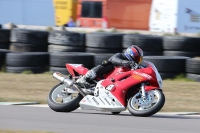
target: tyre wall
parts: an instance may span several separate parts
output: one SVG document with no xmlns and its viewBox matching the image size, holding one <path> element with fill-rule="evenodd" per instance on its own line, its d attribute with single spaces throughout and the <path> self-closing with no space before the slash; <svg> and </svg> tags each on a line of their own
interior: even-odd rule
<svg viewBox="0 0 200 133">
<path fill-rule="evenodd" d="M 144 60 L 150 61 L 154 63 L 161 75 L 162 79 L 173 78 L 180 74 L 184 74 L 188 78 L 193 80 L 200 81 L 200 68 L 199 70 L 200 58 L 200 38 L 196 37 L 172 36 L 161 36 L 137 34 L 129 34 L 109 32 L 95 32 L 87 33 L 83 32 L 61 31 L 46 31 L 22 29 L 15 28 L 11 30 L 0 29 L 0 67 L 6 66 L 6 72 L 20 73 L 27 70 L 31 70 L 35 73 L 40 73 L 46 71 L 50 71 L 52 72 L 59 71 L 65 74 L 69 74 L 66 68 L 66 63 L 71 63 L 82 64 L 89 69 L 99 64 L 104 60 L 110 58 L 114 53 L 123 52 L 131 45 L 138 45 L 144 52 Z"/>
</svg>

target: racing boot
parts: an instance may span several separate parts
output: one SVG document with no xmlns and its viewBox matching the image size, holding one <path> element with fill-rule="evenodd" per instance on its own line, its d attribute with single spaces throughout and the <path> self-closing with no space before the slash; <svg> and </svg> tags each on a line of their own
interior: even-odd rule
<svg viewBox="0 0 200 133">
<path fill-rule="evenodd" d="M 94 91 L 94 87 L 88 87 L 91 85 L 86 81 L 89 81 L 95 78 L 96 77 L 96 73 L 92 70 L 89 71 L 83 76 L 79 78 L 76 82 L 77 83 L 83 85 L 83 84 L 88 86 L 87 89 L 83 88 L 83 91 L 87 94 L 92 94 Z M 78 90 L 77 90 L 74 88 L 64 88 L 66 89 L 68 93 L 79 93 Z"/>
<path fill-rule="evenodd" d="M 76 82 L 77 83 L 83 84 L 87 82 L 88 81 L 92 80 L 96 77 L 96 73 L 92 70 L 89 70 L 85 75 L 79 78 Z"/>
</svg>

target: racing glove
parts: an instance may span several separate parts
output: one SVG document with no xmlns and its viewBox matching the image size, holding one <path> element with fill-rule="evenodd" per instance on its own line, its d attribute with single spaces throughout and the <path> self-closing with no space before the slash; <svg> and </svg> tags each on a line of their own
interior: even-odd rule
<svg viewBox="0 0 200 133">
<path fill-rule="evenodd" d="M 139 66 L 135 61 L 129 61 L 129 65 L 132 69 L 136 70 Z"/>
</svg>

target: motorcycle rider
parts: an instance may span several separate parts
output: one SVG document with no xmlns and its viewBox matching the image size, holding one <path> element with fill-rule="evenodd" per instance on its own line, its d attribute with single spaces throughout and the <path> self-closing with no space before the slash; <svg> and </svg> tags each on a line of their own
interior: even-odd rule
<svg viewBox="0 0 200 133">
<path fill-rule="evenodd" d="M 137 46 L 136 45 L 132 45 L 126 49 L 124 53 L 117 53 L 112 56 L 107 60 L 105 60 L 99 65 L 95 67 L 90 70 L 83 76 L 79 78 L 76 82 L 77 83 L 83 84 L 92 80 L 96 78 L 96 76 L 101 76 L 102 78 L 103 74 L 105 74 L 112 71 L 114 68 L 114 66 L 124 66 L 132 68 L 134 65 L 134 69 L 137 69 L 141 62 L 142 62 L 143 58 L 143 50 Z"/>
</svg>

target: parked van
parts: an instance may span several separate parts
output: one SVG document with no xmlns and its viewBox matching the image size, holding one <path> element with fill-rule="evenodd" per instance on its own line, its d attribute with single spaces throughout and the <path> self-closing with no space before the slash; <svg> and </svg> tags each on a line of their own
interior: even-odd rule
<svg viewBox="0 0 200 133">
<path fill-rule="evenodd" d="M 150 31 L 165 32 L 169 32 L 173 33 L 177 32 L 188 33 L 200 33 L 200 10 L 199 6 L 200 4 L 200 0 L 153 0 L 150 16 L 150 21 L 149 23 Z"/>
<path fill-rule="evenodd" d="M 122 29 L 135 29 L 148 30 L 149 28 L 149 17 L 151 6 L 152 0 L 80 0 L 78 1 L 77 16 L 77 24 L 81 27 L 89 27 L 106 28 L 110 28 L 112 27 Z"/>
<path fill-rule="evenodd" d="M 67 23 L 68 23 L 68 22 L 71 16 L 71 19 L 72 17 L 75 22 L 76 20 L 77 10 L 77 6 L 78 0 L 53 0 L 54 6 L 55 16 L 55 20 L 56 26 L 62 26 Z"/>
</svg>

